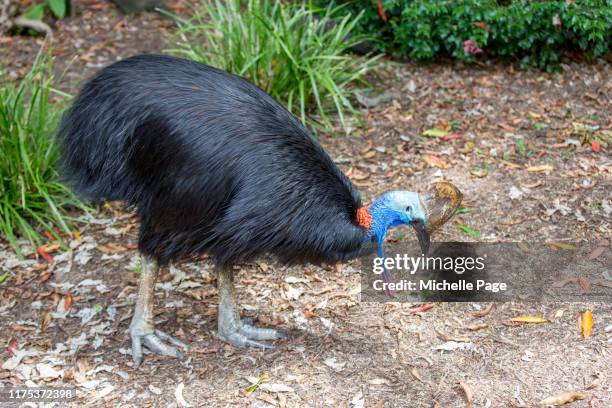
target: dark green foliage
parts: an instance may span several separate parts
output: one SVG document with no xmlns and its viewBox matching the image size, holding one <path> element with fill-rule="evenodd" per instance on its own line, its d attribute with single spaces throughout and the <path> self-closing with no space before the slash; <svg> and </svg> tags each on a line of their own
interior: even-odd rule
<svg viewBox="0 0 612 408">
<path fill-rule="evenodd" d="M 61 19 L 68 15 L 70 10 L 70 0 L 43 0 L 45 1 L 38 2 L 32 6 L 24 13 L 24 17 L 32 20 L 41 21 L 43 20 L 47 8 L 56 19 Z"/>
<path fill-rule="evenodd" d="M 51 66 L 46 60 L 37 59 L 28 75 L 17 84 L 5 81 L 0 81 L 0 235 L 8 240 L 19 255 L 18 238 L 25 238 L 35 245 L 39 245 L 45 240 L 41 236 L 41 231 L 46 231 L 47 235 L 59 238 L 59 233 L 70 234 L 71 228 L 71 218 L 67 212 L 68 208 L 75 207 L 86 209 L 58 179 L 57 163 L 58 152 L 53 140 L 53 135 L 61 110 L 61 104 L 51 102 L 52 93 L 61 94 L 52 87 Z"/>
<path fill-rule="evenodd" d="M 276 99 L 285 103 L 288 110 L 301 118 L 302 122 L 316 125 L 314 121 L 307 120 L 315 113 L 326 125 L 330 125 L 329 112 L 336 112 L 343 127 L 347 129 L 345 114 L 350 113 L 359 119 L 359 112 L 353 106 L 350 100 L 352 83 L 363 81 L 366 73 L 376 67 L 378 57 L 351 56 L 346 53 L 353 47 L 370 38 L 362 35 L 351 35 L 354 28 L 359 22 L 359 12 L 349 13 L 335 19 L 336 24 L 329 24 L 332 15 L 339 15 L 339 8 L 309 8 L 302 4 L 289 4 L 280 0 L 200 0 L 200 4 L 193 7 L 193 14 L 189 20 L 178 19 L 177 47 L 170 51 L 186 58 L 214 66 L 247 78 Z"/>
<path fill-rule="evenodd" d="M 609 52 L 612 47 L 612 0 L 551 0 L 533 1 L 523 0 L 505 1 L 483 0 L 382 0 L 388 22 L 383 21 L 378 12 L 375 0 L 359 1 L 339 1 L 324 1 L 324 3 L 348 4 L 347 11 L 365 11 L 357 30 L 376 36 L 378 48 L 400 56 L 418 60 L 429 60 L 443 56 L 469 61 L 477 59 L 479 55 L 511 57 L 519 58 L 523 66 L 535 66 L 550 70 L 555 69 L 563 52 L 579 51 L 590 58 L 599 57 Z"/>
</svg>

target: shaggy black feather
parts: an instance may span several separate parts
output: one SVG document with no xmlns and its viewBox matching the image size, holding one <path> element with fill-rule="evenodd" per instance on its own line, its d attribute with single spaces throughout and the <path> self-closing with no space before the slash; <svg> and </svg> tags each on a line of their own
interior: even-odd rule
<svg viewBox="0 0 612 408">
<path fill-rule="evenodd" d="M 58 136 L 61 151 L 63 174 L 78 194 L 91 200 L 124 200 L 136 206 L 141 220 L 139 248 L 143 253 L 155 256 L 161 264 L 210 253 L 219 264 L 225 265 L 247 260 L 267 253 L 275 255 L 283 262 L 331 262 L 349 259 L 358 255 L 367 240 L 367 231 L 355 222 L 356 211 L 361 205 L 359 193 L 304 126 L 291 114 L 262 90 L 242 78 L 203 64 L 162 55 L 141 55 L 120 61 L 102 70 L 86 84 L 63 118 Z"/>
</svg>

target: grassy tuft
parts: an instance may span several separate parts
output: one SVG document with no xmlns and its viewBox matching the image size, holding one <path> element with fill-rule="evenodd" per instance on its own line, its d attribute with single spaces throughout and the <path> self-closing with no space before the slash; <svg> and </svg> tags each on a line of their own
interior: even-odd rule
<svg viewBox="0 0 612 408">
<path fill-rule="evenodd" d="M 361 121 L 359 114 L 350 101 L 351 84 L 363 80 L 365 74 L 377 65 L 377 58 L 348 55 L 348 50 L 367 39 L 362 35 L 350 35 L 361 17 L 348 14 L 332 23 L 331 16 L 339 14 L 337 8 L 316 9 L 311 5 L 300 4 L 292 5 L 280 0 L 202 0 L 193 9 L 193 16 L 187 20 L 178 19 L 177 47 L 169 51 L 175 54 L 220 68 L 247 78 L 276 99 L 285 103 L 288 110 L 296 115 L 306 124 L 315 124 L 313 115 L 331 127 L 330 112 L 337 114 L 343 128 L 347 129 L 346 116 L 348 112 Z"/>
<path fill-rule="evenodd" d="M 59 182 L 57 167 L 58 152 L 54 140 L 54 133 L 61 113 L 61 103 L 51 103 L 51 93 L 62 94 L 52 88 L 51 64 L 46 57 L 37 58 L 31 71 L 17 84 L 8 81 L 0 82 L 0 231 L 8 240 L 19 257 L 21 255 L 17 239 L 25 238 L 35 247 L 50 239 L 61 239 L 61 233 L 69 234 L 71 229 L 71 219 L 67 212 L 70 207 L 85 208 L 66 187 Z M 43 232 L 48 238 L 42 237 Z"/>
</svg>

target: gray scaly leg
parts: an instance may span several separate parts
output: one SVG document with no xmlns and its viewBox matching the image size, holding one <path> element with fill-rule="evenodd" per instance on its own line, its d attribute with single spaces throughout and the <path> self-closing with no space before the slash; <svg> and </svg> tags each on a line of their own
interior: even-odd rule
<svg viewBox="0 0 612 408">
<path fill-rule="evenodd" d="M 219 268 L 217 282 L 219 294 L 218 321 L 218 337 L 222 340 L 227 342 L 239 348 L 246 347 L 252 347 L 264 349 L 271 349 L 275 347 L 258 341 L 263 340 L 268 340 L 281 339 L 286 338 L 284 334 L 278 330 L 266 328 L 259 328 L 252 325 L 252 319 L 240 320 L 238 309 L 235 300 L 235 293 L 233 281 L 233 274 L 231 268 Z"/>
<path fill-rule="evenodd" d="M 187 345 L 160 330 L 156 330 L 153 319 L 155 285 L 159 270 L 159 267 L 156 261 L 146 256 L 141 255 L 141 274 L 136 304 L 131 324 L 129 329 L 132 342 L 132 355 L 135 365 L 138 366 L 142 363 L 143 358 L 142 347 L 143 345 L 152 352 L 159 354 L 179 358 L 184 356 L 176 347 L 188 349 Z M 169 346 L 163 342 L 168 342 L 177 347 Z"/>
</svg>

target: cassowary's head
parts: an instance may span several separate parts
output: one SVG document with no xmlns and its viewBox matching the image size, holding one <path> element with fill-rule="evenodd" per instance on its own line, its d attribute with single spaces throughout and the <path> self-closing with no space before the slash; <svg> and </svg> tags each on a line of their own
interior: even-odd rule
<svg viewBox="0 0 612 408">
<path fill-rule="evenodd" d="M 393 191 L 383 194 L 364 210 L 358 211 L 357 217 L 360 224 L 364 225 L 364 217 L 371 235 L 377 239 L 379 256 L 384 256 L 383 249 L 383 244 L 388 228 L 404 224 L 412 226 L 416 231 L 423 254 L 427 253 L 430 241 L 430 234 L 451 218 L 461 203 L 462 194 L 453 184 L 446 182 L 439 182 L 432 185 L 430 190 L 422 194 L 406 191 Z"/>
</svg>

